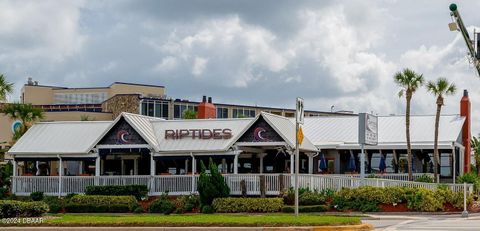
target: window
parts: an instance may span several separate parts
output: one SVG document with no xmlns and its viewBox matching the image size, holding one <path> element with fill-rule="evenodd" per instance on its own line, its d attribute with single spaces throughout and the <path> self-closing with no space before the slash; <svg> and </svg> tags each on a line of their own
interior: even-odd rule
<svg viewBox="0 0 480 231">
<path fill-rule="evenodd" d="M 106 100 L 108 96 L 109 95 L 105 92 L 95 92 L 91 93 L 54 93 L 54 104 L 99 104 Z"/>
<path fill-rule="evenodd" d="M 218 107 L 217 108 L 217 118 L 229 118 L 228 115 L 228 108 Z"/>
<path fill-rule="evenodd" d="M 452 174 L 452 154 L 450 153 L 440 153 L 440 175 L 443 176 L 451 176 Z"/>
<path fill-rule="evenodd" d="M 234 109 L 233 110 L 233 118 L 240 118 L 251 117 L 255 117 L 255 110 L 246 109 L 242 108 L 236 108 Z"/>
<path fill-rule="evenodd" d="M 196 112 L 198 111 L 198 107 L 197 105 L 187 104 L 179 103 L 174 105 L 174 119 L 181 119 L 183 116 L 183 112 L 186 110 L 191 110 Z"/>
<path fill-rule="evenodd" d="M 143 100 L 141 104 L 141 114 L 144 115 L 155 117 L 168 119 L 168 102 L 160 101 Z"/>
</svg>

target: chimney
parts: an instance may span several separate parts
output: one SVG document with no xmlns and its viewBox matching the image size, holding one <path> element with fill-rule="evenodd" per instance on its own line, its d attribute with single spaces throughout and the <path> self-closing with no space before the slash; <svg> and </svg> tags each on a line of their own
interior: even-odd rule
<svg viewBox="0 0 480 231">
<path fill-rule="evenodd" d="M 216 109 L 213 103 L 212 102 L 212 98 L 210 97 L 208 97 L 208 102 L 206 96 L 203 96 L 202 102 L 198 105 L 198 109 L 197 118 L 200 119 L 207 119 L 216 118 Z"/>
<path fill-rule="evenodd" d="M 465 88 L 463 95 L 463 96 L 460 102 L 460 115 L 466 118 L 463 126 L 462 129 L 462 142 L 465 148 L 464 155 L 464 164 L 463 162 L 464 173 L 470 172 L 471 152 L 471 147 L 470 143 L 471 135 L 471 105 L 468 94 L 468 92 Z"/>
</svg>

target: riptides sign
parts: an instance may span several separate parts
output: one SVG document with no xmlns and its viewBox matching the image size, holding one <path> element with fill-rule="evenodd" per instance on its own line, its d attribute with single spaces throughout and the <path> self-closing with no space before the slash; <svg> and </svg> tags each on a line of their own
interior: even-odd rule
<svg viewBox="0 0 480 231">
<path fill-rule="evenodd" d="M 175 140 L 187 138 L 196 139 L 228 139 L 232 138 L 232 130 L 228 128 L 225 128 L 221 129 L 185 129 L 165 130 L 165 139 L 171 139 Z"/>
</svg>

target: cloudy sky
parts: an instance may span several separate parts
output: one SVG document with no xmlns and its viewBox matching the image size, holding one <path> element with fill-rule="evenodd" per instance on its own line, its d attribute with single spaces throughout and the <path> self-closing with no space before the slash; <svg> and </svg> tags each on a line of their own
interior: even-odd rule
<svg viewBox="0 0 480 231">
<path fill-rule="evenodd" d="M 447 25 L 451 20 L 448 7 L 451 1 L 361 1 L 335 1 L 223 0 L 102 1 L 16 1 L 0 0 L 0 73 L 4 73 L 10 81 L 16 83 L 16 93 L 10 100 L 18 100 L 21 87 L 30 75 L 41 84 L 75 87 L 105 86 L 117 81 L 164 85 L 170 97 L 198 100 L 205 94 L 212 96 L 215 102 L 252 104 L 293 108 L 295 96 L 303 96 L 307 109 L 329 111 L 333 104 L 336 110 L 352 110 L 356 112 L 373 112 L 381 115 L 404 114 L 404 101 L 395 95 L 398 90 L 392 79 L 394 73 L 406 67 L 412 68 L 430 80 L 443 76 L 456 83 L 459 90 L 457 94 L 446 99 L 445 114 L 458 113 L 462 89 L 469 89 L 473 106 L 475 133 L 480 132 L 480 124 L 476 122 L 480 114 L 480 80 L 467 58 L 465 45 L 459 33 L 450 32 Z M 457 1 L 465 24 L 473 31 L 474 26 L 480 26 L 480 1 Z M 413 114 L 434 114 L 436 100 L 423 89 L 414 96 Z"/>
</svg>

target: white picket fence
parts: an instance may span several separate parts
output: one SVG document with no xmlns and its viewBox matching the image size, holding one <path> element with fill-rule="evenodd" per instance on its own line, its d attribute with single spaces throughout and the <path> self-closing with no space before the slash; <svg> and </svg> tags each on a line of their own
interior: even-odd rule
<svg viewBox="0 0 480 231">
<path fill-rule="evenodd" d="M 18 195 L 28 195 L 33 192 L 40 191 L 48 195 L 65 195 L 69 193 L 84 193 L 86 186 L 95 185 L 129 185 L 134 184 L 147 185 L 149 189 L 149 195 L 159 195 L 164 192 L 168 191 L 170 195 L 185 195 L 197 191 L 198 175 L 172 175 L 142 176 L 64 176 L 60 177 L 56 176 L 18 176 L 12 177 L 12 192 Z M 354 177 L 342 175 L 321 175 L 299 174 L 299 186 L 305 188 L 316 190 L 329 189 L 338 190 L 342 188 L 352 188 L 364 185 L 380 187 L 390 187 L 397 186 L 415 188 L 437 189 L 438 184 L 385 179 L 379 178 L 367 178 L 363 180 L 358 177 Z M 294 176 L 289 174 L 225 174 L 224 178 L 231 191 L 231 195 L 242 195 L 242 189 L 244 189 L 247 195 L 260 195 L 263 187 L 266 195 L 278 195 L 281 191 L 294 185 Z M 463 191 L 463 184 L 443 184 L 456 192 Z M 468 192 L 473 193 L 473 185 L 467 184 Z"/>
</svg>

